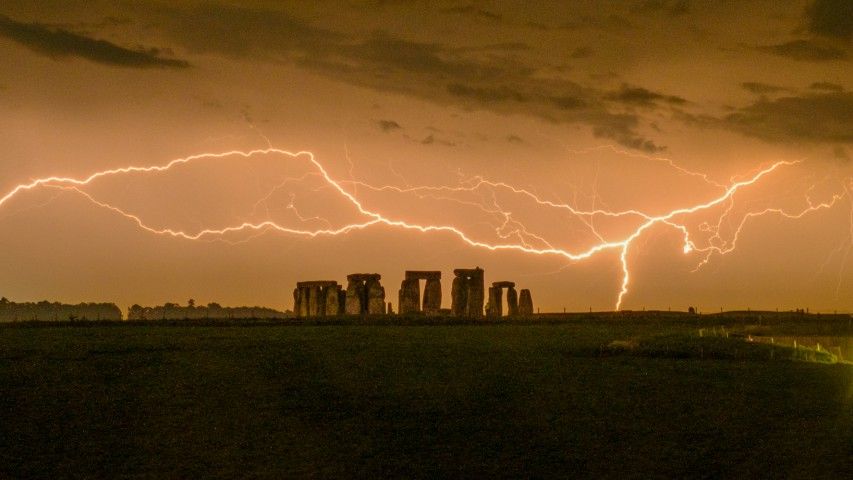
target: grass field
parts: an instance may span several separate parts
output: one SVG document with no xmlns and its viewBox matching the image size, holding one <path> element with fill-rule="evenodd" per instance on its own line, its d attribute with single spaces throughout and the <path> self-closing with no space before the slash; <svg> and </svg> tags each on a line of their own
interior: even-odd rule
<svg viewBox="0 0 853 480">
<path fill-rule="evenodd" d="M 647 322 L 575 322 L 551 325 L 425 326 L 114 326 L 0 328 L 0 478 L 87 478 L 478 477 L 691 477 L 695 478 L 746 477 L 853 478 L 853 366 L 819 355 L 811 362 L 791 361 L 793 349 L 720 336 L 698 337 L 694 324 Z"/>
</svg>

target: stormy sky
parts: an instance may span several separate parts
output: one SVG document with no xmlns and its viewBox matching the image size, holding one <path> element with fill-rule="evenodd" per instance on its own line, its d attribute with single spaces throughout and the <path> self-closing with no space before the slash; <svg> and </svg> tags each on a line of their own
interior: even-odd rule
<svg viewBox="0 0 853 480">
<path fill-rule="evenodd" d="M 623 308 L 772 308 L 853 309 L 853 161 L 853 3 L 843 0 L 810 0 L 801 2 L 653 0 L 546 2 L 387 1 L 285 2 L 170 1 L 162 2 L 7 0 L 0 8 L 0 195 L 34 179 L 52 176 L 82 178 L 109 167 L 160 165 L 193 154 L 272 147 L 311 152 L 327 171 L 371 210 L 412 224 L 453 226 L 478 242 L 577 252 L 630 234 L 639 224 L 633 218 L 579 218 L 498 185 L 461 192 L 441 188 L 402 192 L 374 187 L 461 186 L 483 179 L 535 193 L 538 199 L 582 209 L 639 210 L 653 216 L 703 203 L 775 161 L 793 162 L 709 212 L 682 220 L 700 243 L 733 251 L 706 256 L 682 251 L 682 232 L 667 225 L 654 226 L 637 238 L 626 253 L 631 282 Z M 270 220 L 301 230 L 333 229 L 362 219 L 358 211 L 321 178 L 306 159 L 264 154 L 253 158 L 208 159 L 164 172 L 103 177 L 79 192 L 48 185 L 16 196 L 0 208 L 0 246 L 7 260 L 0 269 L 0 294 L 19 300 L 115 301 L 122 305 L 186 301 L 290 307 L 296 280 L 337 279 L 354 272 L 379 272 L 394 307 L 404 269 L 443 270 L 447 306 L 452 267 L 485 267 L 486 281 L 511 280 L 533 292 L 534 303 L 544 310 L 612 309 L 623 279 L 618 249 L 575 262 L 557 255 L 482 249 L 444 232 L 420 232 L 380 225 L 332 236 L 311 237 L 264 230 L 187 240 L 146 232 L 129 219 L 89 201 L 91 197 L 142 218 L 147 226 L 191 232 Z M 834 199 L 833 206 L 793 219 L 773 212 L 794 213 Z"/>
</svg>

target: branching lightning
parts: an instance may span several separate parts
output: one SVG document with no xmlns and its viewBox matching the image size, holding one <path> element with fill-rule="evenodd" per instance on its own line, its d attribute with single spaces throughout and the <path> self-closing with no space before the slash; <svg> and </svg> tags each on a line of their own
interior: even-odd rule
<svg viewBox="0 0 853 480">
<path fill-rule="evenodd" d="M 371 184 L 353 177 L 354 166 L 347 151 L 350 179 L 334 179 L 326 168 L 308 151 L 293 152 L 270 147 L 247 151 L 234 150 L 220 153 L 203 153 L 173 160 L 162 165 L 125 167 L 103 170 L 82 178 L 53 176 L 36 179 L 16 186 L 0 198 L 0 208 L 18 195 L 41 187 L 59 189 L 77 194 L 94 205 L 126 218 L 142 230 L 154 234 L 193 241 L 224 237 L 240 232 L 248 233 L 250 238 L 268 231 L 307 237 L 342 235 L 380 225 L 423 233 L 443 233 L 451 235 L 470 247 L 495 251 L 513 251 L 525 254 L 555 256 L 572 262 L 585 260 L 604 252 L 612 251 L 618 254 L 622 275 L 620 287 L 614 306 L 619 310 L 632 282 L 629 255 L 634 242 L 653 227 L 661 225 L 674 229 L 683 237 L 683 253 L 700 255 L 696 270 L 707 264 L 714 255 L 725 255 L 735 250 L 742 231 L 749 220 L 766 215 L 776 215 L 797 220 L 812 212 L 833 208 L 847 200 L 851 210 L 850 238 L 838 251 L 846 258 L 853 244 L 853 181 L 846 179 L 840 191 L 824 201 L 816 202 L 806 195 L 804 207 L 795 210 L 767 207 L 748 212 L 732 225 L 733 233 L 727 237 L 723 233 L 723 226 L 729 219 L 739 193 L 781 169 L 795 167 L 801 161 L 777 161 L 739 179 L 723 184 L 713 181 L 705 174 L 691 171 L 666 158 L 651 158 L 669 165 L 682 174 L 700 179 L 720 192 L 706 201 L 664 212 L 652 213 L 634 209 L 614 210 L 597 207 L 586 209 L 564 202 L 545 198 L 529 189 L 479 176 L 464 179 L 453 185 L 412 185 L 395 171 L 405 186 Z M 279 155 L 290 159 L 307 161 L 312 170 L 298 177 L 286 178 L 261 197 L 254 205 L 252 212 L 271 201 L 276 192 L 291 183 L 317 179 L 353 208 L 360 219 L 337 227 L 323 217 L 302 215 L 297 208 L 295 195 L 291 194 L 286 209 L 292 212 L 299 226 L 287 225 L 270 219 L 191 231 L 153 226 L 138 215 L 97 198 L 87 191 L 86 187 L 105 177 L 163 172 L 191 163 L 224 158 L 248 159 L 259 155 Z M 480 239 L 458 226 L 447 224 L 425 224 L 393 217 L 367 205 L 357 194 L 358 189 L 402 195 L 411 195 L 421 199 L 449 201 L 473 207 L 494 219 L 496 242 Z M 543 235 L 528 228 L 513 213 L 502 206 L 495 192 L 501 192 L 525 200 L 538 208 L 564 212 L 583 223 L 597 243 L 575 250 L 558 247 Z M 598 218 L 621 219 L 632 222 L 633 231 L 615 237 L 600 232 L 594 224 Z M 715 223 L 703 222 L 693 231 L 689 227 L 691 216 L 717 208 L 723 208 Z M 460 199 L 456 195 L 464 193 L 481 195 L 479 201 Z M 705 242 L 693 238 L 698 234 L 707 235 Z M 305 225 L 319 223 L 323 228 L 306 228 Z"/>
</svg>

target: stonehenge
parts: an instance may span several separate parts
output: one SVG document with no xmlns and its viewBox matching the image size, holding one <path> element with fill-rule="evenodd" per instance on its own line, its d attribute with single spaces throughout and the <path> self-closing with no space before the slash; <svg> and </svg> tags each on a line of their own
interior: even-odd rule
<svg viewBox="0 0 853 480">
<path fill-rule="evenodd" d="M 340 314 L 342 310 L 342 305 L 343 293 L 339 284 L 335 281 L 306 281 L 298 283 L 293 293 L 294 297 L 294 312 L 297 317 L 314 317 Z"/>
<path fill-rule="evenodd" d="M 519 308 L 518 295 L 514 287 L 507 288 L 507 298 L 508 316 L 519 316 L 518 306 Z"/>
<path fill-rule="evenodd" d="M 507 310 L 508 316 L 515 316 L 519 315 L 518 306 L 519 308 L 518 295 L 515 289 L 515 282 L 501 281 L 499 282 L 493 282 L 492 287 L 489 288 L 489 298 L 487 315 L 490 317 L 501 317 L 503 314 L 503 303 L 502 299 L 503 289 L 507 289 Z"/>
<path fill-rule="evenodd" d="M 533 307 L 532 298 L 529 289 L 521 289 L 520 294 L 518 306 L 518 311 L 519 315 L 524 316 L 532 316 L 534 312 Z"/>
<path fill-rule="evenodd" d="M 533 310 L 532 298 L 529 289 L 521 289 L 520 293 L 516 291 L 514 282 L 504 281 L 499 282 L 493 282 L 492 287 L 489 288 L 489 300 L 487 304 L 487 317 L 499 317 L 503 316 L 503 289 L 507 289 L 507 315 L 512 317 L 517 316 L 533 316 Z"/>
<path fill-rule="evenodd" d="M 478 267 L 474 269 L 455 269 L 454 272 L 455 277 L 452 284 L 451 301 L 451 312 L 453 316 L 462 317 L 483 317 L 484 289 L 484 271 Z"/>
<path fill-rule="evenodd" d="M 380 283 L 381 275 L 376 273 L 356 273 L 347 275 L 347 285 L 345 289 L 335 281 L 327 280 L 298 282 L 293 292 L 295 316 L 301 318 L 346 315 L 394 315 L 391 302 L 386 302 L 385 290 Z M 478 318 L 483 317 L 485 296 L 484 269 L 478 267 L 471 269 L 455 269 L 451 292 L 451 309 L 442 309 L 441 271 L 406 271 L 398 295 L 398 313 L 402 315 L 420 314 L 427 315 L 451 314 L 456 317 Z M 531 295 L 527 288 L 516 291 L 514 281 L 496 281 L 489 288 L 485 314 L 491 318 L 498 318 L 504 315 L 503 292 L 506 288 L 507 316 L 530 316 L 534 313 Z M 421 295 L 420 280 L 426 281 Z"/>
<path fill-rule="evenodd" d="M 398 308 L 400 314 L 410 314 L 423 313 L 429 315 L 433 315 L 438 314 L 441 308 L 441 296 L 442 296 L 440 279 L 441 275 L 441 271 L 406 271 L 399 292 L 399 299 Z M 420 280 L 425 280 L 423 302 L 421 305 L 420 294 Z"/>
<path fill-rule="evenodd" d="M 385 289 L 380 285 L 381 274 L 351 274 L 347 276 L 348 283 L 345 296 L 345 305 L 344 312 L 348 315 L 378 315 L 385 314 L 386 310 L 385 297 Z"/>
<path fill-rule="evenodd" d="M 345 290 L 335 281 L 310 281 L 298 282 L 294 293 L 294 312 L 296 316 L 301 318 L 344 315 L 362 315 L 366 314 L 377 315 L 386 313 L 385 292 L 379 281 L 381 277 L 379 274 L 352 274 L 347 276 L 348 284 Z"/>
</svg>

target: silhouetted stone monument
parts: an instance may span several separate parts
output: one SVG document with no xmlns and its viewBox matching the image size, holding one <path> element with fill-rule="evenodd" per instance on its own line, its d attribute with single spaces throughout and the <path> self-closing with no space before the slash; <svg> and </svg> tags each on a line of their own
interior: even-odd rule
<svg viewBox="0 0 853 480">
<path fill-rule="evenodd" d="M 398 303 L 400 314 L 407 314 L 418 313 L 420 310 L 420 302 L 419 279 L 407 279 L 402 280 Z"/>
<path fill-rule="evenodd" d="M 487 304 L 487 311 L 486 313 L 488 317 L 502 317 L 502 290 L 501 288 L 493 286 L 489 288 L 489 298 Z"/>
<path fill-rule="evenodd" d="M 342 290 L 340 285 L 334 284 L 336 285 L 327 287 L 324 293 L 325 299 L 325 316 L 335 316 L 343 313 L 340 304 L 340 295 Z"/>
<path fill-rule="evenodd" d="M 313 317 L 339 314 L 339 293 L 341 288 L 336 281 L 306 281 L 304 282 L 298 282 L 294 294 L 294 312 L 297 317 Z"/>
<path fill-rule="evenodd" d="M 508 316 L 518 316 L 519 313 L 518 308 L 518 295 L 514 287 L 509 287 L 507 290 L 507 298 Z"/>
<path fill-rule="evenodd" d="M 379 276 L 378 274 L 366 281 L 367 301 L 367 313 L 371 315 L 382 315 L 386 313 L 385 292 L 379 281 Z"/>
<path fill-rule="evenodd" d="M 321 316 L 322 309 L 320 308 L 324 306 L 324 302 L 321 302 L 320 299 L 322 292 L 322 287 L 318 285 L 311 285 L 308 289 L 308 301 L 309 299 L 308 308 L 308 316 L 314 317 L 315 316 Z"/>
<path fill-rule="evenodd" d="M 362 315 L 366 314 L 375 315 L 385 314 L 386 310 L 385 299 L 385 289 L 380 285 L 381 274 L 351 274 L 347 276 L 348 284 L 346 291 L 345 312 L 348 315 Z"/>
<path fill-rule="evenodd" d="M 422 312 L 429 315 L 439 314 L 441 306 L 441 286 L 440 281 L 441 275 L 441 271 L 406 271 L 404 280 L 402 281 L 399 293 L 399 310 L 401 314 L 409 314 Z M 420 293 L 420 285 L 419 283 L 422 279 L 426 281 L 424 289 L 423 302 L 421 306 Z"/>
<path fill-rule="evenodd" d="M 426 315 L 434 315 L 439 313 L 441 309 L 442 292 L 439 274 L 436 278 L 427 278 L 425 283 L 422 310 Z"/>
<path fill-rule="evenodd" d="M 533 307 L 532 298 L 529 289 L 521 289 L 518 307 L 518 311 L 519 315 L 524 316 L 532 316 L 534 312 Z"/>
<path fill-rule="evenodd" d="M 374 273 L 357 273 L 348 275 L 346 290 L 334 281 L 309 281 L 299 282 L 293 292 L 295 315 L 301 318 L 343 315 L 393 315 L 392 303 L 386 301 L 385 290 L 380 283 L 381 275 Z M 479 318 L 483 316 L 484 294 L 484 270 L 477 267 L 473 269 L 455 269 L 452 287 L 452 301 L 450 310 L 442 309 L 441 271 L 407 271 L 399 289 L 399 314 L 422 314 L 433 315 L 450 314 L 454 316 Z M 520 300 L 513 281 L 494 282 L 488 291 L 487 316 L 500 317 L 503 313 L 503 289 L 507 290 L 507 315 L 512 316 L 533 314 L 533 306 L 529 290 L 522 288 Z M 420 280 L 425 280 L 421 303 Z"/>
<path fill-rule="evenodd" d="M 483 270 L 478 267 L 474 269 L 458 269 L 454 270 L 455 277 L 453 281 L 451 294 L 452 298 L 451 311 L 454 316 L 469 317 L 481 317 L 483 314 L 484 290 L 484 279 Z"/>
<path fill-rule="evenodd" d="M 489 288 L 489 299 L 487 315 L 490 317 L 501 317 L 503 313 L 502 303 L 503 289 L 507 289 L 507 312 L 509 316 L 517 316 L 519 313 L 518 295 L 515 289 L 515 282 L 501 281 L 499 282 L 493 282 L 493 286 Z"/>
<path fill-rule="evenodd" d="M 361 315 L 363 313 L 363 304 L 366 311 L 366 307 L 364 281 L 349 277 L 348 275 L 348 283 L 346 291 L 345 312 L 348 315 Z"/>
</svg>

